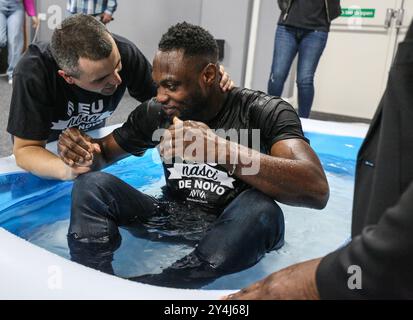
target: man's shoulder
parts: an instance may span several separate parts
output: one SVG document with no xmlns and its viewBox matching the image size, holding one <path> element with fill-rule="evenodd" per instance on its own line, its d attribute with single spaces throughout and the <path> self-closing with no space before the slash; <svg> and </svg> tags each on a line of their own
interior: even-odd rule
<svg viewBox="0 0 413 320">
<path fill-rule="evenodd" d="M 290 105 L 284 100 L 280 97 L 269 95 L 261 91 L 244 88 L 236 88 L 231 92 L 232 98 L 232 103 L 241 103 L 242 105 L 247 106 L 250 111 L 255 111 L 260 110 L 264 108 L 285 108 L 289 109 L 289 108 L 293 109 L 291 105 Z"/>
<path fill-rule="evenodd" d="M 114 33 L 111 34 L 115 42 L 118 44 L 130 46 L 135 46 L 133 42 L 122 36 Z"/>
<path fill-rule="evenodd" d="M 53 58 L 49 49 L 49 44 L 46 42 L 38 42 L 33 44 L 30 44 L 26 52 L 24 53 L 16 67 L 15 74 L 22 73 L 26 75 L 32 73 L 39 75 L 39 72 L 45 71 L 51 69 L 57 69 L 57 66 Z"/>
<path fill-rule="evenodd" d="M 163 110 L 162 109 L 162 105 L 157 102 L 155 98 L 153 98 L 140 104 L 133 110 L 130 116 L 130 120 L 135 124 L 139 122 L 141 127 L 150 127 L 152 130 L 164 125 L 164 122 L 167 122 L 168 120 Z"/>
<path fill-rule="evenodd" d="M 237 110 L 240 114 L 241 118 L 248 119 L 249 126 L 262 129 L 277 126 L 287 118 L 298 123 L 299 123 L 299 119 L 297 113 L 291 105 L 280 97 L 273 96 L 257 90 L 235 88 L 232 94 L 231 110 Z"/>
<path fill-rule="evenodd" d="M 118 47 L 122 59 L 126 59 L 137 53 L 139 50 L 135 44 L 131 41 L 126 38 L 116 34 L 112 34 L 112 36 L 115 42 Z"/>
</svg>

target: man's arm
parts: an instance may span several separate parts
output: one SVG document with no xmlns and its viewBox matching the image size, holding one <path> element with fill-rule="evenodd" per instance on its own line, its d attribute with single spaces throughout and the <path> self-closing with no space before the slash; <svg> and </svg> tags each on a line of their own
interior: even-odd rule
<svg viewBox="0 0 413 320">
<path fill-rule="evenodd" d="M 14 145 L 13 152 L 18 166 L 40 177 L 63 180 L 71 180 L 75 178 L 79 175 L 94 170 L 98 170 L 128 155 L 116 142 L 112 133 L 101 139 L 93 139 L 75 128 L 71 128 L 62 133 L 58 145 L 58 150 L 61 158 L 45 148 L 46 141 L 42 141 L 28 140 L 14 137 Z"/>
<path fill-rule="evenodd" d="M 290 266 L 272 274 L 262 280 L 251 285 L 234 294 L 222 298 L 224 299 L 229 300 L 316 300 L 320 299 L 316 284 L 316 271 L 321 259 L 314 259 Z"/>
<path fill-rule="evenodd" d="M 298 206 L 304 206 L 319 209 L 324 208 L 329 198 L 329 189 L 327 180 L 321 165 L 317 157 L 312 149 L 304 140 L 298 139 L 288 139 L 276 142 L 271 149 L 270 155 L 263 154 L 259 152 L 233 142 L 225 141 L 227 150 L 227 157 L 226 166 L 229 171 L 235 169 L 234 174 L 245 182 L 263 192 L 278 201 L 286 204 Z M 233 166 L 230 161 L 231 154 L 238 154 L 238 163 Z M 248 163 L 243 163 L 243 159 L 248 159 Z M 250 170 L 256 166 L 256 170 Z"/>
<path fill-rule="evenodd" d="M 14 143 L 13 152 L 18 166 L 36 175 L 46 178 L 65 180 L 70 180 L 77 176 L 79 170 L 69 168 L 60 158 L 51 152 L 45 149 L 46 141 L 41 141 L 22 139 L 14 136 Z"/>
<path fill-rule="evenodd" d="M 276 142 L 272 145 L 270 155 L 266 155 L 234 142 L 228 141 L 212 132 L 204 123 L 193 121 L 182 121 L 175 117 L 174 124 L 168 130 L 168 134 L 161 143 L 161 154 L 166 160 L 177 156 L 183 156 L 185 160 L 200 162 L 214 162 L 222 165 L 229 171 L 250 185 L 260 190 L 277 201 L 296 206 L 305 206 L 319 209 L 324 208 L 329 197 L 329 189 L 327 180 L 318 158 L 308 144 L 303 139 L 287 139 Z M 187 152 L 193 149 L 193 141 L 187 137 L 197 137 L 198 149 L 193 152 Z"/>
<path fill-rule="evenodd" d="M 413 258 L 412 254 L 413 242 L 413 184 L 412 182 L 395 206 L 387 209 L 377 224 L 365 227 L 361 235 L 356 237 L 346 246 L 322 258 L 297 264 L 277 272 L 237 293 L 225 298 L 234 299 L 297 299 L 301 297 L 305 299 L 315 299 L 319 296 L 323 299 L 411 299 L 413 295 L 413 278 L 411 270 L 413 269 Z M 358 270 L 358 286 L 354 286 L 351 277 L 355 275 L 354 270 Z"/>
<path fill-rule="evenodd" d="M 65 129 L 59 137 L 58 146 L 58 151 L 61 158 L 66 164 L 72 168 L 79 167 L 88 168 L 83 173 L 94 170 L 99 170 L 116 161 L 131 154 L 138 156 L 142 155 L 148 148 L 152 148 L 156 146 L 157 142 L 152 141 L 152 134 L 159 126 L 159 119 L 160 105 L 152 104 L 152 100 L 140 105 L 129 115 L 127 120 L 122 127 L 116 129 L 110 134 L 100 139 L 93 139 L 89 136 L 76 128 Z"/>
<path fill-rule="evenodd" d="M 106 24 L 113 20 L 113 15 L 116 10 L 117 6 L 117 1 L 115 0 L 109 0 L 107 4 L 107 6 L 104 12 L 102 13 L 101 18 L 102 23 Z"/>
<path fill-rule="evenodd" d="M 56 155 L 45 149 L 46 141 L 50 134 L 50 129 L 52 120 L 51 116 L 56 107 L 56 102 L 53 97 L 56 90 L 55 86 L 50 84 L 51 82 L 48 77 L 48 69 L 44 62 L 40 48 L 35 46 L 30 46 L 18 63 L 14 71 L 13 90 L 10 105 L 10 109 L 7 130 L 14 138 L 13 152 L 18 166 L 36 175 L 47 178 L 66 180 L 71 178 L 71 169 L 66 166 Z"/>
</svg>

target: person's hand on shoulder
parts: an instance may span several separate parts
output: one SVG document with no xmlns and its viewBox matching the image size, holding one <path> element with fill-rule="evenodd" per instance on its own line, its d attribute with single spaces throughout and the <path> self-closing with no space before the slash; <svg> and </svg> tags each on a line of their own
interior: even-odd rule
<svg viewBox="0 0 413 320">
<path fill-rule="evenodd" d="M 222 91 L 224 92 L 231 91 L 234 87 L 235 86 L 234 83 L 230 77 L 228 73 L 227 73 L 222 65 L 220 65 L 220 70 L 219 70 L 221 77 L 220 86 Z"/>
</svg>

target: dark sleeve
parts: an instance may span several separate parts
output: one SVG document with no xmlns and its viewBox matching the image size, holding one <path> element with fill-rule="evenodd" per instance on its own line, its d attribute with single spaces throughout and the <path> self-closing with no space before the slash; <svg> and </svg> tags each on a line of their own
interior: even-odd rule
<svg viewBox="0 0 413 320">
<path fill-rule="evenodd" d="M 351 241 L 349 245 L 330 254 L 323 258 L 316 273 L 317 286 L 322 299 L 388 299 L 413 298 L 413 184 L 412 182 L 395 206 L 387 209 L 377 224 L 365 227 L 362 233 Z M 348 273 L 349 266 L 359 266 L 361 270 L 361 289 L 349 290 L 348 281 L 353 272 Z"/>
<path fill-rule="evenodd" d="M 256 103 L 255 107 L 251 108 L 251 117 L 254 127 L 261 129 L 261 138 L 269 151 L 275 143 L 282 140 L 291 139 L 302 139 L 308 143 L 308 140 L 304 136 L 300 120 L 293 107 L 284 101 L 276 98 L 274 98 L 265 103 Z"/>
<path fill-rule="evenodd" d="M 125 72 L 127 81 L 127 87 L 130 95 L 140 102 L 148 100 L 156 95 L 156 87 L 152 78 L 152 66 L 139 49 L 131 42 L 123 38 L 116 36 L 118 40 L 121 39 L 118 43 L 119 48 L 121 52 L 122 58 L 123 71 Z"/>
<path fill-rule="evenodd" d="M 51 125 L 52 104 L 51 100 L 53 96 L 50 91 L 50 85 L 47 78 L 47 72 L 41 63 L 40 58 L 27 58 L 23 57 L 18 64 L 15 69 L 13 80 L 13 88 L 7 130 L 11 134 L 20 138 L 34 140 L 45 140 L 49 137 Z"/>
<path fill-rule="evenodd" d="M 330 8 L 329 6 L 330 12 L 330 19 L 333 20 L 337 18 L 341 15 L 341 9 L 340 0 L 334 0 L 330 2 Z"/>
<path fill-rule="evenodd" d="M 147 149 L 155 147 L 159 142 L 155 131 L 160 128 L 161 120 L 161 110 L 159 105 L 152 100 L 149 100 L 139 105 L 128 117 L 127 121 L 121 127 L 114 130 L 113 134 L 115 140 L 122 149 L 134 155 L 140 155 Z"/>
<path fill-rule="evenodd" d="M 278 0 L 278 5 L 281 11 L 285 11 L 288 7 L 288 0 Z"/>
</svg>

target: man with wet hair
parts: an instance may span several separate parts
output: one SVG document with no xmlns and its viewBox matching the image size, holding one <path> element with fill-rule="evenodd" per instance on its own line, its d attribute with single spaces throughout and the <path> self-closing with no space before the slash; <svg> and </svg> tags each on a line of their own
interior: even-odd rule
<svg viewBox="0 0 413 320">
<path fill-rule="evenodd" d="M 72 168 L 66 165 L 55 155 L 45 149 L 46 143 L 57 139 L 60 133 L 67 128 L 76 127 L 83 131 L 93 130 L 104 126 L 106 119 L 112 115 L 127 89 L 132 97 L 139 101 L 145 101 L 156 95 L 156 89 L 151 76 L 152 66 L 137 47 L 127 39 L 109 32 L 103 24 L 89 15 L 77 14 L 64 20 L 60 26 L 54 30 L 50 43 L 39 42 L 31 45 L 18 64 L 15 71 L 14 83 L 7 131 L 15 137 L 13 150 L 18 166 L 39 176 L 65 180 L 71 180 L 84 171 L 80 168 Z M 222 78 L 222 90 L 227 90 L 232 84 L 225 74 Z"/>
<path fill-rule="evenodd" d="M 120 244 L 119 226 L 151 229 L 147 236 L 161 234 L 165 242 L 172 239 L 190 242 L 195 247 L 193 251 L 158 274 L 151 274 L 136 277 L 132 280 L 163 286 L 197 288 L 225 274 L 236 272 L 254 265 L 269 251 L 282 247 L 284 243 L 284 216 L 277 202 L 322 209 L 329 198 L 328 183 L 319 161 L 303 134 L 299 118 L 293 108 L 283 100 L 253 90 L 237 88 L 223 93 L 219 86 L 219 70 L 217 45 L 211 34 L 200 27 L 184 22 L 171 27 L 161 40 L 153 62 L 152 76 L 157 86 L 157 97 L 140 105 L 132 112 L 124 125 L 102 139 L 92 139 L 78 129 L 70 129 L 59 138 L 59 152 L 64 162 L 73 167 L 81 167 L 85 172 L 99 169 L 129 154 L 139 155 L 146 150 L 158 146 L 163 162 L 166 184 L 161 198 L 156 199 L 137 190 L 112 175 L 101 172 L 90 172 L 77 177 L 73 188 L 71 218 L 68 237 L 72 260 L 112 273 L 111 263 L 114 251 Z M 232 130 L 236 139 L 226 139 L 226 134 Z M 221 135 L 211 129 L 226 132 Z"/>
</svg>

